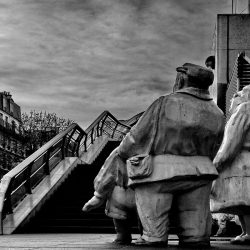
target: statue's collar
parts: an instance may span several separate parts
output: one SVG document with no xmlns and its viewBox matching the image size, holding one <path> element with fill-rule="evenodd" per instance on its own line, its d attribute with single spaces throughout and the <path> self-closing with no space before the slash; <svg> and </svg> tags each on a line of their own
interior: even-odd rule
<svg viewBox="0 0 250 250">
<path fill-rule="evenodd" d="M 208 100 L 212 100 L 213 99 L 210 95 L 209 91 L 208 90 L 204 90 L 192 87 L 188 87 L 181 89 L 175 92 L 176 93 L 181 93 L 191 95 L 196 97 L 200 99 Z"/>
</svg>

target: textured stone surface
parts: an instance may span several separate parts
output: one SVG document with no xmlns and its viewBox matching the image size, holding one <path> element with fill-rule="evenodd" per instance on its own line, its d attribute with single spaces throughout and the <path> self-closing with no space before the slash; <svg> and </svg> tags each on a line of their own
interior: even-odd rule
<svg viewBox="0 0 250 250">
<path fill-rule="evenodd" d="M 111 243 L 115 236 L 116 235 L 110 234 L 18 234 L 14 235 L 0 236 L 0 250 L 15 249 L 89 249 L 133 249 L 137 250 L 144 249 L 156 249 L 153 247 L 140 247 L 131 245 L 131 246 L 114 245 Z M 230 238 L 217 238 L 216 242 L 213 238 L 211 242 L 212 249 L 244 249 L 242 250 L 249 249 L 249 246 L 236 246 L 229 243 Z M 182 248 L 177 247 L 178 243 L 176 236 L 172 235 L 170 237 L 168 250 L 181 250 Z M 133 239 L 137 239 L 138 235 L 133 235 Z M 186 250 L 189 248 L 185 248 Z"/>
</svg>

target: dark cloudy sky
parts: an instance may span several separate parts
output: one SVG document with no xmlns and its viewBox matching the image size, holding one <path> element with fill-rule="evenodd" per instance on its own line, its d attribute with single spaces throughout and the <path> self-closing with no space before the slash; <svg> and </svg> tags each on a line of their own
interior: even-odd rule
<svg viewBox="0 0 250 250">
<path fill-rule="evenodd" d="M 231 0 L 0 0 L 0 91 L 10 91 L 14 100 L 21 106 L 23 113 L 32 110 L 54 112 L 61 117 L 73 119 L 85 128 L 104 110 L 109 110 L 118 118 L 123 119 L 128 118 L 145 109 L 155 98 L 171 90 L 175 77 L 175 68 L 188 61 L 199 64 L 204 64 L 204 60 L 211 52 L 217 13 L 231 13 Z M 238 0 L 238 12 L 242 12 L 247 5 L 245 0 Z"/>
</svg>

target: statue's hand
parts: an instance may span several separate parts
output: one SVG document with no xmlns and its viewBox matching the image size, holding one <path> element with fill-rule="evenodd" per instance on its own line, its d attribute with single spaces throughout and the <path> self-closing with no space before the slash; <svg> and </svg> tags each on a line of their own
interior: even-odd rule
<svg viewBox="0 0 250 250">
<path fill-rule="evenodd" d="M 130 159 L 129 158 L 130 163 L 135 166 L 138 166 L 140 162 L 138 157 L 134 157 Z"/>
<path fill-rule="evenodd" d="M 146 156 L 147 158 L 148 154 L 141 154 L 139 155 L 134 156 L 130 158 L 129 159 L 130 163 L 135 166 L 138 166 L 140 164 L 141 160 L 143 160 Z"/>
<path fill-rule="evenodd" d="M 105 199 L 102 199 L 98 197 L 94 196 L 83 206 L 82 211 L 84 212 L 88 212 L 94 209 L 99 207 L 100 206 L 104 203 Z"/>
</svg>

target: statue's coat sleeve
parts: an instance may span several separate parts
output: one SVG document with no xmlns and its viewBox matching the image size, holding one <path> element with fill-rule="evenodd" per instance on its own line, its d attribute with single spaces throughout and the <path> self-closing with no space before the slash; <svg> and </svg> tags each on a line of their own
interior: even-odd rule
<svg viewBox="0 0 250 250">
<path fill-rule="evenodd" d="M 127 175 L 126 162 L 118 155 L 117 148 L 109 155 L 109 156 L 104 163 L 98 174 L 95 178 L 94 183 L 94 188 L 97 193 L 101 196 L 106 196 L 110 194 L 114 187 L 116 185 L 124 187 L 128 186 L 127 185 L 127 180 L 128 182 Z"/>
</svg>

